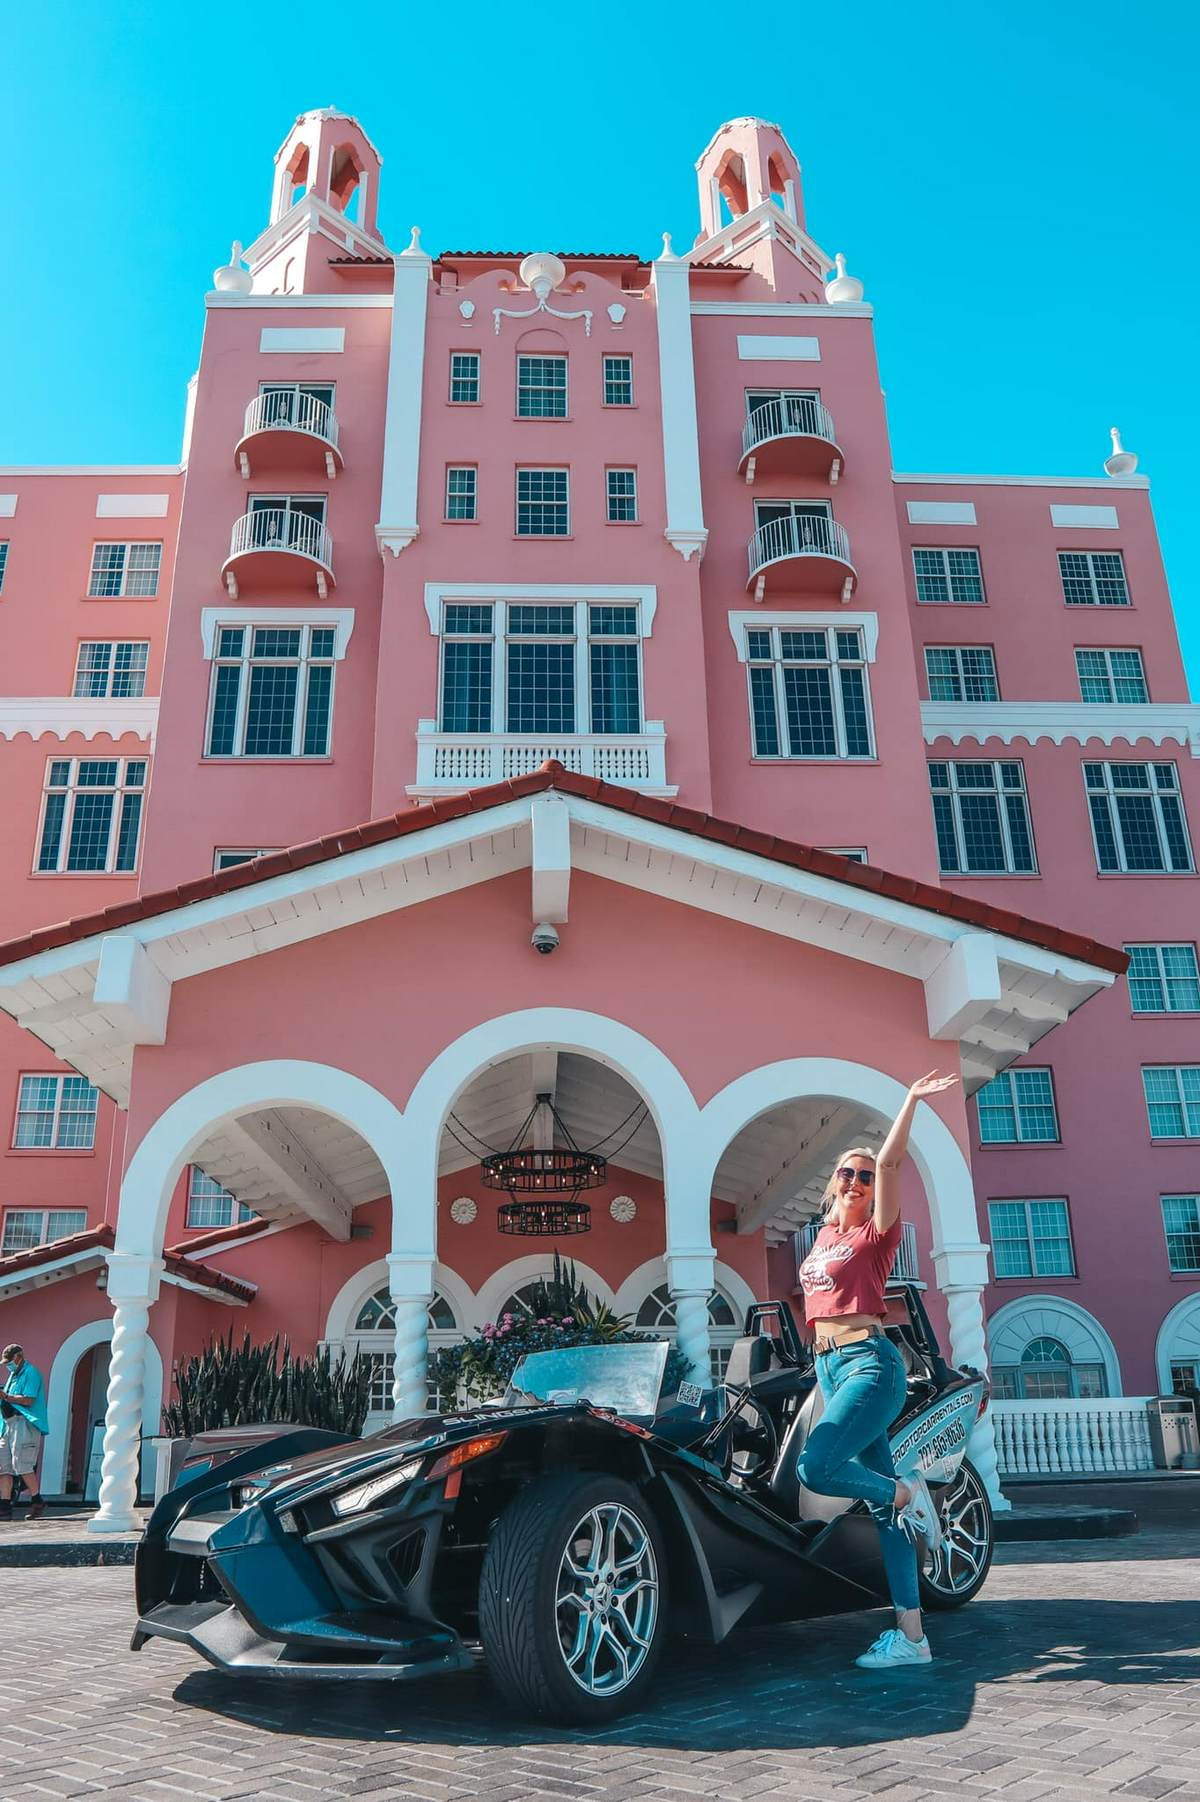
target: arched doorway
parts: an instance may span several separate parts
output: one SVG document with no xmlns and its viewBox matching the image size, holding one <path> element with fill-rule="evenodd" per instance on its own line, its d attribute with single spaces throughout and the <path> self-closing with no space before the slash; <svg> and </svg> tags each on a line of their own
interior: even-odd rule
<svg viewBox="0 0 1200 1802">
<path fill-rule="evenodd" d="M 104 1390 L 108 1369 L 108 1351 L 113 1335 L 112 1314 L 81 1326 L 66 1338 L 55 1355 L 47 1384 L 47 1408 L 49 1427 L 44 1444 L 40 1482 L 46 1495 L 66 1494 L 68 1477 L 81 1485 L 85 1480 L 92 1424 L 103 1412 Z M 146 1337 L 141 1429 L 141 1488 L 144 1493 L 153 1491 L 154 1467 L 148 1441 L 160 1432 L 163 1401 L 164 1373 L 162 1358 L 154 1339 Z"/>
</svg>

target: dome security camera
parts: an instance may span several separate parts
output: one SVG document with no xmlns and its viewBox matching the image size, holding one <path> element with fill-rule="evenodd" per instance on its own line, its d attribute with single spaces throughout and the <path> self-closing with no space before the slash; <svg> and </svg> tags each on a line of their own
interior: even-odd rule
<svg viewBox="0 0 1200 1802">
<path fill-rule="evenodd" d="M 553 925 L 547 922 L 540 922 L 535 927 L 531 936 L 532 947 L 540 954 L 547 955 L 553 952 L 558 947 L 560 942 L 558 933 Z"/>
</svg>

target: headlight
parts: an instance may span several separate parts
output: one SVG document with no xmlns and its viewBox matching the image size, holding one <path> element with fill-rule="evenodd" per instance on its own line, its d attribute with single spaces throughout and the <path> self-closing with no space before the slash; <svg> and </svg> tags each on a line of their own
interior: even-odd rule
<svg viewBox="0 0 1200 1802">
<path fill-rule="evenodd" d="M 259 1500 L 271 1485 L 261 1480 L 256 1480 L 234 1485 L 231 1490 L 231 1501 L 235 1509 L 244 1508 Z"/>
<path fill-rule="evenodd" d="M 340 1517 L 367 1510 L 391 1490 L 414 1479 L 421 1470 L 422 1460 L 418 1459 L 369 1480 L 351 1489 L 342 1492 L 330 1498 L 333 1512 Z"/>
</svg>

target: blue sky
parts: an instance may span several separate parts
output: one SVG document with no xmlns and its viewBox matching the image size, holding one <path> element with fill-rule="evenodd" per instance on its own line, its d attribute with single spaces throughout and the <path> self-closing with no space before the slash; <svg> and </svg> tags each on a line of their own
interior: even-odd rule
<svg viewBox="0 0 1200 1802">
<path fill-rule="evenodd" d="M 172 461 L 178 454 L 184 386 L 196 363 L 204 294 L 233 237 L 250 240 L 266 222 L 273 154 L 297 111 L 331 103 L 359 115 L 384 154 L 381 226 L 396 246 L 417 221 L 427 247 L 605 248 L 656 253 L 664 228 L 686 245 L 697 230 L 694 160 L 722 119 L 753 112 L 780 122 L 803 163 L 809 230 L 828 251 L 844 250 L 874 305 L 898 469 L 1053 474 L 1098 473 L 1115 422 L 1149 476 L 1195 695 L 1200 693 L 1200 548 L 1186 491 L 1199 433 L 1194 339 L 1200 256 L 1195 92 L 1200 35 L 1195 4 L 1065 0 L 902 6 L 863 0 L 852 6 L 558 4 L 336 7 L 307 0 L 156 4 L 44 0 L 6 19 L 3 148 L 5 261 L 0 266 L 0 334 L 5 368 L 0 463 Z"/>
</svg>

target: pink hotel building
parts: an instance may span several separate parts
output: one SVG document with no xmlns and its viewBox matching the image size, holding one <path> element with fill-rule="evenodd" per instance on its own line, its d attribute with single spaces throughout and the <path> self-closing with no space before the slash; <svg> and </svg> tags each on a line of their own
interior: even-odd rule
<svg viewBox="0 0 1200 1802">
<path fill-rule="evenodd" d="M 84 1481 L 92 1419 L 106 1419 L 98 1529 L 127 1521 L 173 1363 L 225 1329 L 361 1348 L 374 1358 L 373 1421 L 424 1406 L 428 1348 L 482 1326 L 550 1264 L 552 1241 L 504 1234 L 478 1165 L 549 1095 L 574 1139 L 609 1159 L 585 1236 L 562 1241 L 594 1293 L 677 1339 L 699 1371 L 716 1362 L 749 1298 L 794 1290 L 797 1251 L 836 1154 L 879 1133 L 914 1074 L 961 1067 L 964 1085 L 917 1118 L 902 1252 L 960 1362 L 990 1362 L 997 1401 L 972 1449 L 995 1495 L 999 1470 L 1145 1462 L 1143 1398 L 1200 1380 L 1200 978 L 1196 969 L 1200 709 L 1190 704 L 1145 481 L 1120 447 L 1094 478 L 895 473 L 863 286 L 807 235 L 798 164 L 779 128 L 751 118 L 724 124 L 698 162 L 701 228 L 692 249 L 639 255 L 388 249 L 376 227 L 381 157 L 356 120 L 328 109 L 299 117 L 277 157 L 270 223 L 214 280 L 178 466 L 0 470 L 5 831 L 0 952 L 3 1326 L 49 1377 L 48 1494 Z M 528 1130 L 545 1147 L 556 1127 L 542 1108 Z"/>
</svg>

